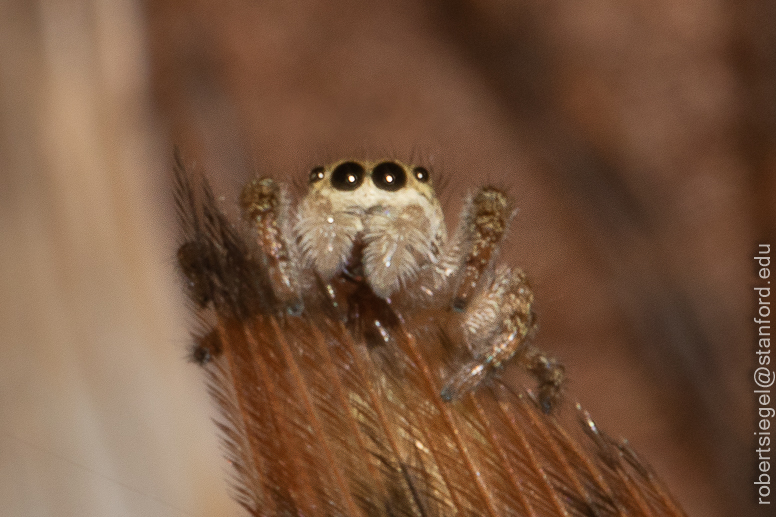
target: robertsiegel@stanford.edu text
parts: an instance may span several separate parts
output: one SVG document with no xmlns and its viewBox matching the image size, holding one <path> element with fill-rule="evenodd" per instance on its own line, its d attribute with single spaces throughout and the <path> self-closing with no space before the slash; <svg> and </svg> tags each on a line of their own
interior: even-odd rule
<svg viewBox="0 0 776 517">
<path fill-rule="evenodd" d="M 760 244 L 754 259 L 758 267 L 757 271 L 758 283 L 754 288 L 757 300 L 754 321 L 756 325 L 756 336 L 758 345 L 756 350 L 757 358 L 757 367 L 754 372 L 755 387 L 754 392 L 757 398 L 758 420 L 755 432 L 756 444 L 757 478 L 754 482 L 758 493 L 758 503 L 764 505 L 770 505 L 771 463 L 770 453 L 771 435 L 770 431 L 771 419 L 776 415 L 776 411 L 771 405 L 771 387 L 775 381 L 774 372 L 771 366 L 770 345 L 770 244 Z"/>
</svg>

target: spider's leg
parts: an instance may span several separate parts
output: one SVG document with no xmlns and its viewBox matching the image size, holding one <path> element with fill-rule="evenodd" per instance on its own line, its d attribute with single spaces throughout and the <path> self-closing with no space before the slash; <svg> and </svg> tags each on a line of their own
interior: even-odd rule
<svg viewBox="0 0 776 517">
<path fill-rule="evenodd" d="M 240 198 L 240 205 L 245 219 L 251 223 L 257 232 L 259 245 L 265 256 L 265 262 L 272 287 L 278 302 L 291 314 L 300 314 L 303 308 L 301 299 L 297 267 L 288 242 L 284 236 L 291 235 L 289 220 L 289 203 L 285 195 L 274 180 L 267 178 L 251 180 L 244 188 Z"/>
<path fill-rule="evenodd" d="M 474 358 L 453 373 L 441 392 L 442 398 L 449 401 L 457 398 L 474 389 L 494 370 L 514 357 L 525 368 L 539 380 L 540 402 L 545 410 L 549 409 L 558 397 L 563 379 L 563 367 L 553 360 L 546 357 L 528 342 L 535 327 L 535 316 L 533 310 L 534 295 L 522 271 L 516 269 L 500 268 L 487 286 L 475 296 L 465 310 L 463 328 L 464 338 Z"/>
<path fill-rule="evenodd" d="M 516 355 L 515 360 L 519 364 L 536 378 L 538 382 L 538 401 L 543 411 L 548 413 L 561 397 L 561 391 L 565 375 L 565 370 L 562 364 L 555 359 L 547 356 L 543 351 L 528 343 L 520 353 Z"/>
<path fill-rule="evenodd" d="M 463 271 L 462 276 L 452 304 L 456 310 L 464 310 L 474 294 L 481 277 L 488 267 L 492 264 L 509 221 L 514 212 L 505 193 L 493 187 L 484 187 L 472 198 L 464 212 L 461 231 L 466 235 L 466 248 L 462 250 L 466 255 L 461 264 Z"/>
</svg>

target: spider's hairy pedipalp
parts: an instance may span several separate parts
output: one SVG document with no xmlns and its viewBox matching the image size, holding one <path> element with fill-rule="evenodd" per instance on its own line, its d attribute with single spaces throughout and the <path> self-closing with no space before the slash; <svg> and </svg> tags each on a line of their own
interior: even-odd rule
<svg viewBox="0 0 776 517">
<path fill-rule="evenodd" d="M 364 258 L 364 272 L 376 294 L 384 296 L 397 291 L 404 285 L 416 278 L 418 273 L 418 265 L 433 260 L 434 254 L 432 247 L 434 241 L 429 241 L 429 233 L 436 234 L 432 226 L 439 223 L 428 218 L 419 206 L 410 206 L 402 209 L 374 210 L 368 217 L 364 239 L 365 245 Z"/>
<path fill-rule="evenodd" d="M 330 200 L 324 199 L 313 199 L 306 197 L 300 205 L 295 228 L 298 245 L 306 267 L 312 267 L 326 282 L 335 276 L 345 265 L 358 234 L 362 228 L 358 213 L 344 211 L 336 213 Z"/>
</svg>

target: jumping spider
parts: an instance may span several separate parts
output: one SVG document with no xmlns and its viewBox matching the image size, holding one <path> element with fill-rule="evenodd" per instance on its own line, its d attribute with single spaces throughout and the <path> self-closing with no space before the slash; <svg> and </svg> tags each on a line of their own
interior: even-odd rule
<svg viewBox="0 0 776 517">
<path fill-rule="evenodd" d="M 534 296 L 521 269 L 493 265 L 499 246 L 514 211 L 505 193 L 493 187 L 484 187 L 466 201 L 459 226 L 449 239 L 441 206 L 435 194 L 428 169 L 392 161 L 369 162 L 343 161 L 324 167 L 315 167 L 310 173 L 308 191 L 295 210 L 285 189 L 269 178 L 251 181 L 240 196 L 243 215 L 256 230 L 260 246 L 266 255 L 265 266 L 276 297 L 289 314 L 300 314 L 304 309 L 304 292 L 317 283 L 336 306 L 337 294 L 343 282 L 399 312 L 431 306 L 460 313 L 461 331 L 471 358 L 447 378 L 440 397 L 449 402 L 476 388 L 494 370 L 513 358 L 539 381 L 539 402 L 547 412 L 558 397 L 564 376 L 563 367 L 529 343 L 535 325 Z"/>
</svg>

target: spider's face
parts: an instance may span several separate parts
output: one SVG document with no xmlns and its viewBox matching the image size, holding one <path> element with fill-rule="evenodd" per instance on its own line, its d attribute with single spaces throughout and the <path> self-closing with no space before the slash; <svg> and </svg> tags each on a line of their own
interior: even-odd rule
<svg viewBox="0 0 776 517">
<path fill-rule="evenodd" d="M 328 280 L 341 271 L 346 264 L 361 259 L 366 280 L 378 295 L 388 296 L 408 280 L 414 277 L 420 267 L 435 260 L 446 235 L 441 207 L 432 187 L 429 171 L 422 167 L 411 167 L 396 161 L 367 162 L 343 161 L 327 167 L 315 167 L 310 174 L 308 192 L 300 206 L 297 232 L 304 255 L 323 279 Z M 363 246 L 362 257 L 352 257 L 356 243 Z"/>
</svg>

